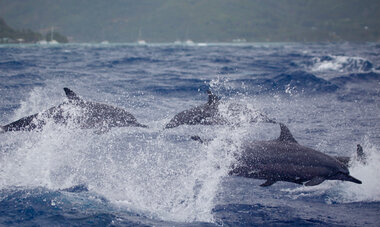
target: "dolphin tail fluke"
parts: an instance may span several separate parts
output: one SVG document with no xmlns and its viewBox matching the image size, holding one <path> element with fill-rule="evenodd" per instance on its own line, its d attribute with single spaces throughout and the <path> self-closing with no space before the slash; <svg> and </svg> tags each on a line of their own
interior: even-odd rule
<svg viewBox="0 0 380 227">
<path fill-rule="evenodd" d="M 366 162 L 366 155 L 363 150 L 362 146 L 359 144 L 357 144 L 357 160 L 360 162 L 365 164 Z"/>
</svg>

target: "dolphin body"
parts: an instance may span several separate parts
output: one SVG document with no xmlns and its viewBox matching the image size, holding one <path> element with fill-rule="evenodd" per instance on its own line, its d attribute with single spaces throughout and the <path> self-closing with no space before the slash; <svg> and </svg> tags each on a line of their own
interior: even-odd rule
<svg viewBox="0 0 380 227">
<path fill-rule="evenodd" d="M 204 104 L 181 112 L 175 115 L 165 127 L 166 129 L 170 128 L 174 128 L 183 125 L 221 125 L 228 124 L 229 120 L 225 117 L 220 114 L 218 107 L 220 103 L 220 98 L 212 93 L 209 89 L 208 92 L 208 102 Z M 240 105 L 235 103 L 236 104 L 231 104 L 228 108 L 232 115 L 236 115 L 241 111 L 248 113 L 249 110 L 244 108 Z M 260 113 L 249 121 L 254 122 L 260 121 L 270 123 L 276 123 L 275 121 Z"/>
<path fill-rule="evenodd" d="M 108 105 L 84 100 L 78 96 L 71 90 L 68 88 L 64 88 L 68 100 L 57 106 L 55 106 L 41 113 L 37 113 L 20 119 L 4 126 L 0 126 L 3 132 L 14 131 L 31 131 L 37 129 L 41 129 L 46 124 L 46 120 L 52 120 L 58 124 L 66 124 L 71 121 L 77 124 L 82 128 L 86 129 L 91 128 L 96 128 L 103 132 L 108 130 L 112 127 L 126 127 L 130 126 L 139 127 L 148 127 L 139 123 L 138 123 L 136 118 L 126 110 Z M 69 108 L 77 108 L 80 113 L 71 113 Z"/>
<path fill-rule="evenodd" d="M 257 141 L 248 143 L 243 145 L 243 152 L 236 156 L 237 162 L 233 165 L 229 175 L 266 180 L 267 181 L 259 186 L 269 186 L 279 181 L 285 181 L 300 184 L 305 183 L 306 186 L 312 186 L 320 184 L 326 180 L 337 180 L 348 181 L 361 184 L 361 181 L 349 175 L 347 166 L 335 158 L 310 148 L 300 145 L 294 138 L 287 127 L 280 122 L 281 133 L 278 139 L 270 141 Z"/>
<path fill-rule="evenodd" d="M 197 124 L 205 125 L 209 125 L 222 124 L 226 122 L 220 115 L 218 109 L 219 102 L 220 98 L 216 96 L 210 91 L 208 89 L 208 101 L 207 103 L 181 112 L 174 116 L 170 121 L 165 127 L 167 129 L 176 127 L 184 124 L 189 125 L 199 125 Z"/>
</svg>

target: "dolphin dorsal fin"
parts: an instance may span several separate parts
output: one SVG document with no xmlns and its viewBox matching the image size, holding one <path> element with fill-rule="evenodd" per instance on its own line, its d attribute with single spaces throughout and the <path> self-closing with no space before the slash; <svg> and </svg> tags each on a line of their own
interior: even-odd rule
<svg viewBox="0 0 380 227">
<path fill-rule="evenodd" d="M 68 88 L 64 88 L 64 90 L 68 99 L 71 101 L 77 101 L 81 100 L 79 96 L 77 96 L 77 94 L 73 92 L 73 91 Z"/>
<path fill-rule="evenodd" d="M 281 132 L 279 137 L 278 140 L 284 142 L 288 142 L 297 143 L 297 142 L 294 138 L 290 131 L 283 123 L 279 123 L 280 125 Z"/>
<path fill-rule="evenodd" d="M 207 90 L 208 96 L 208 103 L 209 105 L 214 104 L 215 104 L 221 99 L 215 95 L 209 90 Z"/>
</svg>

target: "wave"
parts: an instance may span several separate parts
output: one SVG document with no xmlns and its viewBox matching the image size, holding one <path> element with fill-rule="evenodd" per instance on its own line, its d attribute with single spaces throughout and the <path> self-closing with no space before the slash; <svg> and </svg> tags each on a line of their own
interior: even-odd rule
<svg viewBox="0 0 380 227">
<path fill-rule="evenodd" d="M 284 91 L 288 93 L 293 90 L 300 92 L 305 92 L 305 91 L 314 93 L 315 92 L 329 92 L 334 91 L 339 87 L 327 81 L 312 74 L 301 71 L 297 71 L 299 72 L 294 72 L 290 74 L 286 73 L 277 76 L 272 80 L 275 82 L 275 86 L 276 90 Z"/>
<path fill-rule="evenodd" d="M 264 77 L 258 76 L 251 78 L 247 78 L 231 80 L 227 80 L 224 86 L 230 86 L 234 93 L 239 92 L 250 94 L 271 94 L 269 93 L 296 95 L 305 94 L 303 95 L 329 93 L 347 90 L 346 87 L 351 88 L 347 91 L 354 92 L 352 88 L 355 87 L 359 87 L 354 91 L 358 94 L 367 94 L 368 92 L 377 93 L 377 87 L 380 80 L 380 74 L 375 72 L 361 73 L 355 73 L 337 77 L 327 80 L 310 73 L 303 71 L 295 71 L 280 74 L 271 78 L 267 76 Z M 369 87 L 368 88 L 367 84 L 374 85 Z M 353 98 L 357 97 L 355 94 Z"/>
<path fill-rule="evenodd" d="M 380 82 L 380 74 L 375 72 L 370 72 L 366 73 L 357 73 L 351 74 L 344 76 L 337 77 L 330 80 L 330 82 L 335 83 L 333 84 L 344 85 L 350 83 L 359 83 L 368 82 L 372 83 L 375 82 Z"/>
<path fill-rule="evenodd" d="M 136 213 L 123 210 L 121 215 L 119 210 L 111 205 L 105 198 L 94 193 L 86 192 L 75 193 L 62 190 L 51 190 L 44 187 L 29 188 L 17 187 L 16 188 L 4 189 L 0 190 L 0 225 L 46 226 L 44 225 L 87 225 L 90 223 L 95 226 L 118 225 L 131 225 L 135 226 L 147 221 L 146 218 Z"/>
<path fill-rule="evenodd" d="M 159 60 L 157 59 L 153 59 L 149 57 L 126 57 L 124 58 L 110 61 L 109 63 L 112 65 L 124 64 L 137 63 L 152 63 L 159 62 Z"/>
<path fill-rule="evenodd" d="M 0 62 L 0 69 L 8 71 L 14 70 L 18 70 L 23 69 L 26 67 L 32 67 L 37 65 L 33 64 L 29 61 L 24 61 L 10 60 L 8 61 L 4 61 Z"/>
<path fill-rule="evenodd" d="M 324 72 L 328 71 L 347 72 L 367 72 L 373 69 L 374 68 L 372 63 L 368 60 L 364 58 L 359 57 L 337 56 L 329 55 L 325 55 L 327 56 L 318 57 L 314 57 L 312 60 L 311 66 L 310 68 L 312 72 Z"/>
<path fill-rule="evenodd" d="M 49 59 L 38 63 L 42 66 L 29 72 L 10 72 L 17 77 L 3 77 L 0 82 L 1 104 L 3 109 L 12 108 L 1 119 L 3 123 L 36 113 L 62 102 L 64 96 L 61 89 L 65 85 L 74 86 L 80 95 L 91 100 L 124 106 L 150 127 L 146 129 L 128 128 L 115 128 L 104 134 L 97 134 L 90 130 L 67 127 L 50 123 L 40 132 L 13 132 L 0 134 L 0 216 L 0 225 L 78 225 L 90 223 L 97 225 L 195 225 L 203 221 L 213 224 L 235 225 L 241 223 L 248 225 L 267 223 L 280 224 L 322 224 L 360 225 L 360 223 L 345 221 L 346 217 L 366 222 L 373 211 L 366 209 L 366 201 L 378 211 L 379 195 L 376 190 L 379 186 L 377 181 L 373 180 L 378 178 L 378 161 L 370 162 L 365 166 L 352 166 L 352 174 L 362 180 L 365 188 L 348 183 L 326 182 L 315 188 L 308 188 L 284 182 L 280 182 L 266 189 L 259 186 L 262 181 L 227 177 L 228 169 L 233 158 L 228 154 L 240 151 L 241 140 L 249 138 L 269 140 L 278 137 L 279 127 L 253 124 L 244 112 L 252 113 L 255 109 L 290 125 L 294 130 L 294 135 L 304 144 L 319 148 L 331 148 L 331 153 L 345 155 L 355 139 L 359 140 L 366 131 L 378 143 L 376 127 L 378 106 L 362 102 L 373 97 L 365 93 L 352 93 L 357 91 L 370 90 L 379 96 L 377 70 L 342 72 L 330 71 L 325 74 L 334 75 L 335 79 L 326 79 L 323 71 L 311 71 L 306 69 L 315 65 L 289 65 L 289 61 L 310 61 L 314 56 L 293 54 L 281 49 L 273 52 L 285 51 L 284 54 L 270 56 L 254 47 L 242 47 L 228 52 L 223 48 L 208 49 L 187 47 L 173 48 L 167 51 L 140 47 L 133 54 L 134 48 L 116 48 L 111 49 L 105 48 L 98 53 L 88 50 L 89 55 L 84 63 L 75 64 L 82 56 L 68 58 L 67 63 L 52 66 L 51 59 L 55 59 L 57 50 L 45 48 L 37 55 L 36 59 Z M 208 96 L 203 92 L 210 87 L 227 105 L 221 105 L 221 113 L 242 124 L 233 127 L 221 126 L 183 126 L 170 130 L 162 130 L 163 126 L 178 112 L 206 102 Z M 34 81 L 42 83 L 40 87 L 26 88 L 1 88 Z M 207 147 L 189 139 L 194 135 L 214 139 Z M 335 99 L 347 90 L 349 99 L 360 101 L 355 105 Z M 337 218 L 331 221 L 331 214 L 351 206 L 349 214 L 338 213 Z M 310 97 L 286 97 L 294 94 L 317 94 Z M 234 183 L 229 186 L 219 185 L 225 178 Z M 298 188 L 293 191 L 282 191 L 283 187 Z M 373 152 L 374 160 L 378 160 L 376 147 Z M 228 109 L 232 101 L 240 104 Z M 160 63 L 148 64 L 158 58 Z M 214 76 L 220 68 L 221 75 Z M 301 218 L 291 218 L 294 213 Z M 290 207 L 280 205 L 292 203 Z M 251 94 L 264 94 L 259 97 Z M 325 58 L 325 62 L 334 62 Z M 78 53 L 85 53 L 81 48 Z"/>
<path fill-rule="evenodd" d="M 331 82 L 318 77 L 310 73 L 303 71 L 295 71 L 293 72 L 283 73 L 271 78 L 265 77 L 259 77 L 246 79 L 230 80 L 234 88 L 238 89 L 242 89 L 247 88 L 249 93 L 260 94 L 276 93 L 279 94 L 304 94 L 327 93 L 336 91 L 339 87 Z"/>
<path fill-rule="evenodd" d="M 3 88 L 32 88 L 36 86 L 43 86 L 44 84 L 44 80 L 42 76 L 32 73 L 23 73 L 19 74 L 15 74 L 10 76 L 4 76 L 0 77 L 0 89 Z"/>
</svg>

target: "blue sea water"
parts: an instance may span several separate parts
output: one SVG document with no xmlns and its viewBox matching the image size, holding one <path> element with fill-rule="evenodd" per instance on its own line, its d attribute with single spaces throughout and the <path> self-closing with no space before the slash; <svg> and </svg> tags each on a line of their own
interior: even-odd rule
<svg viewBox="0 0 380 227">
<path fill-rule="evenodd" d="M 375 43 L 304 44 L 290 43 L 260 43 L 239 45 L 226 44 L 212 45 L 94 45 L 78 44 L 45 46 L 31 45 L 0 45 L 0 126 L 25 116 L 45 110 L 64 101 L 63 87 L 69 87 L 84 99 L 123 107 L 149 128 L 114 128 L 103 134 L 91 129 L 81 129 L 73 125 L 58 125 L 49 121 L 42 131 L 28 132 L 9 132 L 0 134 L 0 225 L 33 226 L 250 226 L 260 225 L 271 226 L 380 226 L 380 45 Z M 266 188 L 258 186 L 264 181 L 227 176 L 229 166 L 234 162 L 231 152 L 238 152 L 243 140 L 270 140 L 279 136 L 278 125 L 249 122 L 249 115 L 258 111 L 287 124 L 299 143 L 331 155 L 355 156 L 356 144 L 361 144 L 368 156 L 367 164 L 353 163 L 350 169 L 351 175 L 364 182 L 360 185 L 347 182 L 329 181 L 313 187 L 307 187 L 281 181 Z M 162 129 L 177 112 L 205 103 L 207 99 L 206 89 L 211 90 L 223 99 L 219 110 L 237 124 L 224 126 L 182 126 L 172 129 Z M 207 146 L 190 139 L 194 134 L 212 140 Z M 227 105 L 237 104 L 237 113 L 229 115 Z"/>
</svg>

